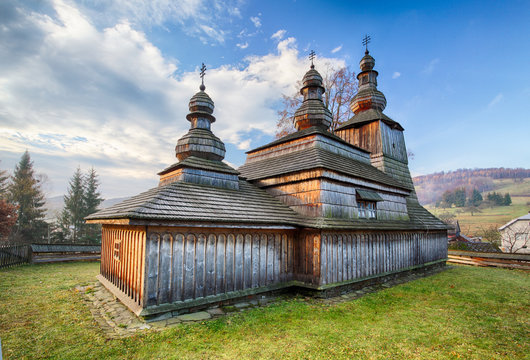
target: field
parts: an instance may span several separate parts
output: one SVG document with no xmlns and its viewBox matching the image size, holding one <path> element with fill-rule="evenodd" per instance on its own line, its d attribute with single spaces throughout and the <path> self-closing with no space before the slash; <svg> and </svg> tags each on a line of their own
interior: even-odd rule
<svg viewBox="0 0 530 360">
<path fill-rule="evenodd" d="M 445 213 L 454 214 L 459 222 L 463 234 L 470 236 L 477 236 L 481 230 L 493 227 L 497 228 L 515 218 L 527 214 L 530 210 L 530 178 L 526 178 L 523 182 L 515 182 L 510 179 L 504 179 L 494 180 L 495 188 L 489 192 L 494 191 L 503 194 L 508 193 L 511 195 L 512 205 L 508 206 L 500 206 L 496 207 L 479 209 L 481 211 L 472 213 L 464 208 L 447 208 L 449 209 L 436 208 L 431 205 L 425 207 L 437 217 Z M 484 200 L 488 192 L 486 192 L 482 194 Z"/>
<path fill-rule="evenodd" d="M 107 339 L 93 320 L 87 307 L 74 289 L 75 285 L 92 283 L 99 269 L 98 263 L 66 263 L 64 264 L 28 265 L 0 270 L 0 334 L 5 359 L 55 358 L 60 359 L 152 359 L 208 358 L 223 359 L 291 358 L 321 359 L 525 359 L 530 352 L 530 321 L 528 315 L 530 307 L 530 274 L 520 271 L 490 268 L 454 267 L 439 274 L 379 291 L 358 299 L 330 305 L 314 299 L 295 298 L 204 323 L 184 324 L 159 332 L 149 330 L 126 339 Z"/>
</svg>

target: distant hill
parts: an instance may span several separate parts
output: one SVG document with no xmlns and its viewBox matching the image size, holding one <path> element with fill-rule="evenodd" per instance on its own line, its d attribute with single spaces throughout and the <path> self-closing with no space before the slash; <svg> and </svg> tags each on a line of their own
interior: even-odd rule
<svg viewBox="0 0 530 360">
<path fill-rule="evenodd" d="M 481 192 L 496 191 L 500 187 L 506 184 L 500 184 L 499 180 L 511 180 L 514 184 L 526 182 L 524 180 L 530 178 L 530 169 L 518 168 L 513 169 L 509 168 L 487 168 L 485 169 L 459 169 L 454 171 L 444 172 L 439 172 L 427 175 L 414 177 L 413 180 L 420 203 L 424 205 L 435 204 L 446 190 L 451 190 L 458 187 L 465 187 L 469 193 L 475 188 Z"/>
<path fill-rule="evenodd" d="M 52 220 L 56 219 L 57 215 L 62 211 L 64 204 L 64 196 L 57 196 L 51 197 L 46 199 L 46 220 Z M 100 206 L 101 209 L 109 207 L 122 201 L 129 197 L 123 197 L 121 198 L 113 198 L 104 200 Z"/>
</svg>

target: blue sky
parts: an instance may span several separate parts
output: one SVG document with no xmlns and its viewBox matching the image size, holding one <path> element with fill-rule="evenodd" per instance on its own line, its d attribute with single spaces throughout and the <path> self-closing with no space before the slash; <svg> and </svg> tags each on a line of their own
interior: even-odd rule
<svg viewBox="0 0 530 360">
<path fill-rule="evenodd" d="M 86 170 L 93 166 L 100 176 L 102 194 L 107 198 L 133 195 L 157 185 L 156 172 L 176 161 L 173 147 L 190 126 L 186 119 L 188 99 L 199 89 L 198 69 L 203 61 L 207 65 L 206 90 L 215 102 L 217 119 L 212 129 L 227 145 L 226 161 L 236 167 L 245 161 L 245 151 L 273 140 L 279 100 L 282 94 L 292 94 L 308 67 L 307 53 L 312 49 L 317 53 L 316 68 L 323 72 L 329 67 L 349 66 L 356 71 L 364 50 L 360 42 L 365 34 L 371 35 L 370 50 L 379 73 L 379 88 L 387 98 L 386 114 L 403 125 L 408 149 L 416 155 L 409 165 L 413 175 L 464 168 L 485 167 L 530 167 L 530 1 L 419 1 L 415 2 L 184 0 L 179 1 L 101 0 L 0 1 L 0 168 L 12 171 L 24 151 L 29 150 L 38 172 L 48 174 L 46 192 L 50 196 L 63 194 L 76 167 Z"/>
</svg>

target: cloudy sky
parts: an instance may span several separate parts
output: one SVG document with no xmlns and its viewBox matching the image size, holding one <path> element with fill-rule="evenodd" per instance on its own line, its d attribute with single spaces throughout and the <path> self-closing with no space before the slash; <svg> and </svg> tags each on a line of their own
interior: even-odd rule
<svg viewBox="0 0 530 360">
<path fill-rule="evenodd" d="M 312 48 L 317 54 L 316 67 L 349 65 L 356 71 L 364 50 L 360 42 L 365 34 L 372 35 L 370 49 L 379 72 L 379 89 L 385 93 L 388 104 L 385 113 L 403 125 L 408 148 L 416 155 L 410 165 L 413 175 L 460 168 L 489 167 L 530 167 L 530 1 L 437 1 L 422 2 L 186 0 L 77 0 L 37 0 L 33 1 L 0 1 L 0 168 L 12 171 L 25 149 L 29 150 L 38 171 L 49 177 L 46 189 L 48 197 L 63 194 L 76 167 L 86 170 L 93 166 L 100 176 L 102 194 L 107 198 L 132 195 L 157 185 L 156 172 L 176 161 L 174 151 L 177 139 L 187 131 L 189 124 L 186 119 L 188 99 L 199 89 L 198 69 L 203 61 L 208 68 L 205 84 L 216 106 L 213 130 L 227 145 L 226 161 L 236 167 L 244 163 L 246 150 L 263 145 L 273 139 L 280 95 L 295 93 L 297 83 L 308 68 L 307 54 Z"/>
</svg>

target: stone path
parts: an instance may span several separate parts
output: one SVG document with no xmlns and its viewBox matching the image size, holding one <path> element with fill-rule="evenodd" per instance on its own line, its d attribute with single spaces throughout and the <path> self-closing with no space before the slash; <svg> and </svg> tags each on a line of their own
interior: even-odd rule
<svg viewBox="0 0 530 360">
<path fill-rule="evenodd" d="M 263 297 L 258 300 L 244 301 L 232 305 L 220 307 L 215 306 L 203 311 L 174 316 L 168 313 L 147 321 L 139 318 L 125 307 L 122 303 L 101 284 L 97 282 L 91 285 L 75 287 L 76 292 L 81 295 L 96 321 L 109 338 L 121 338 L 133 335 L 139 331 L 152 330 L 160 330 L 180 324 L 180 323 L 206 321 L 244 311 L 258 306 L 262 306 L 285 299 L 285 296 L 273 297 Z M 431 275 L 444 270 L 431 270 L 433 271 L 412 274 L 388 281 L 382 284 L 372 285 L 334 297 L 321 299 L 315 298 L 307 298 L 314 301 L 330 305 L 352 300 L 377 291 Z"/>
</svg>

